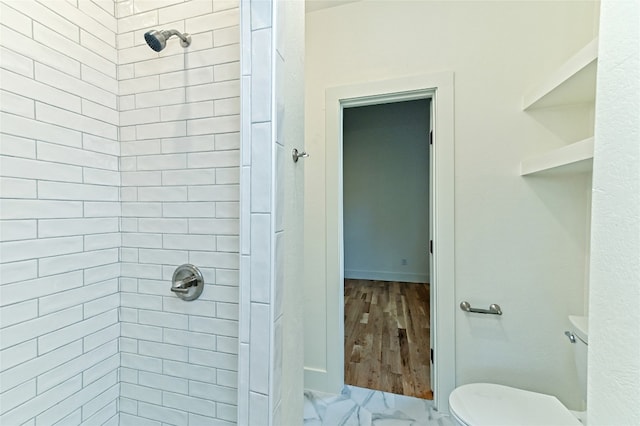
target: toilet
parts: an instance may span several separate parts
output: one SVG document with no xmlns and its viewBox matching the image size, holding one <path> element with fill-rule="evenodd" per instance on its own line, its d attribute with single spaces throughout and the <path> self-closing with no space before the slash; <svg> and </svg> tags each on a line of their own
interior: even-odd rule
<svg viewBox="0 0 640 426">
<path fill-rule="evenodd" d="M 484 383 L 474 383 L 459 386 L 449 396 L 450 413 L 455 423 L 460 426 L 552 426 L 584 426 L 585 420 L 579 420 L 580 413 L 572 412 L 567 408 L 554 396 L 524 390 L 496 384 Z M 583 399 L 586 400 L 586 390 L 588 327 L 587 317 L 577 316 L 568 316 L 572 326 L 572 330 L 566 333 L 573 345 L 580 384 L 583 392 Z"/>
</svg>

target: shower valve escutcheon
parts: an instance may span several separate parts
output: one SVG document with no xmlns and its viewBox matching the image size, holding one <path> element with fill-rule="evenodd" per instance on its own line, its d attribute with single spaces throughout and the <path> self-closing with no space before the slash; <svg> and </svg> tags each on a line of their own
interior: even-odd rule
<svg viewBox="0 0 640 426">
<path fill-rule="evenodd" d="M 183 300 L 190 301 L 199 297 L 204 288 L 204 280 L 202 275 L 198 268 L 190 264 L 184 264 L 175 269 L 172 279 L 172 286 L 170 290 Z"/>
</svg>

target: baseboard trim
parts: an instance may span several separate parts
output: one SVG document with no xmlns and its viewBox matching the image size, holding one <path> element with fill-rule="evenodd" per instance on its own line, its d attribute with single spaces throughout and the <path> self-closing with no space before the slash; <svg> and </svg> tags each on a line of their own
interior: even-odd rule
<svg viewBox="0 0 640 426">
<path fill-rule="evenodd" d="M 418 283 L 429 283 L 429 274 L 409 273 L 378 271 L 345 270 L 344 275 L 345 279 L 358 279 L 369 280 L 392 281 Z"/>
</svg>

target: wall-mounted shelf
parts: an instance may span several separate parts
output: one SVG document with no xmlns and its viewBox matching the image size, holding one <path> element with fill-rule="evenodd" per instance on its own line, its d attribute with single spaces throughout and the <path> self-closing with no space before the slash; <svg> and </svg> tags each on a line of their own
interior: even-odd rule
<svg viewBox="0 0 640 426">
<path fill-rule="evenodd" d="M 598 49 L 598 39 L 595 38 L 566 61 L 552 73 L 538 83 L 536 87 L 523 96 L 523 110 L 528 110 L 565 105 L 593 103 L 595 99 Z M 521 175 L 524 176 L 538 173 L 557 174 L 586 172 L 592 169 L 594 139 L 592 137 L 545 153 L 521 162 Z"/>
<path fill-rule="evenodd" d="M 524 176 L 543 172 L 557 174 L 586 172 L 592 170 L 592 165 L 594 146 L 594 138 L 592 137 L 545 153 L 521 162 L 521 175 Z"/>
<path fill-rule="evenodd" d="M 523 110 L 571 104 L 594 102 L 595 96 L 598 47 L 598 39 L 596 38 L 570 58 L 555 71 L 539 82 L 537 86 L 523 97 Z"/>
</svg>

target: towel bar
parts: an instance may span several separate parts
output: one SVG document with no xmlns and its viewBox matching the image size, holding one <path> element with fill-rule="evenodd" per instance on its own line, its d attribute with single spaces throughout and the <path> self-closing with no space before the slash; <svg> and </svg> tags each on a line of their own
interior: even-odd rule
<svg viewBox="0 0 640 426">
<path fill-rule="evenodd" d="M 502 315 L 502 310 L 498 304 L 491 304 L 488 310 L 484 309 L 472 308 L 468 301 L 464 301 L 459 304 L 462 311 L 473 313 L 489 314 L 498 315 Z"/>
</svg>

